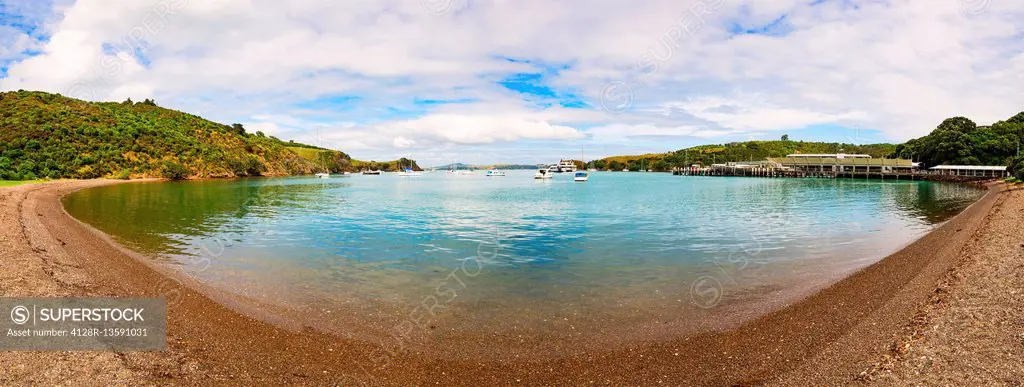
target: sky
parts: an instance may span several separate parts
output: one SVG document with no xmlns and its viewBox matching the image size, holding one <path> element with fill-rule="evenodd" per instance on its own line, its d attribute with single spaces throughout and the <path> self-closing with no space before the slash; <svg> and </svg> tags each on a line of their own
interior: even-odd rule
<svg viewBox="0 0 1024 387">
<path fill-rule="evenodd" d="M 156 100 L 157 104 L 225 123 L 243 123 L 248 130 L 341 150 L 363 160 L 417 159 L 423 167 L 451 163 L 548 163 L 567 158 L 667 152 L 694 145 L 790 136 L 794 140 L 858 143 L 899 142 L 927 134 L 945 118 L 961 115 L 986 125 L 1024 111 L 1024 2 L 1012 0 L 491 0 L 0 0 L 0 90 L 41 90 L 93 101 Z"/>
</svg>

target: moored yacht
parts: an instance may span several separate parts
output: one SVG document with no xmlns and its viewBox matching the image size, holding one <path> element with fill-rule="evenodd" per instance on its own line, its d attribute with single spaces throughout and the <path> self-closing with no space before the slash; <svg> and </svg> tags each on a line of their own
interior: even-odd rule
<svg viewBox="0 0 1024 387">
<path fill-rule="evenodd" d="M 571 160 L 562 160 L 556 165 L 560 172 L 573 173 L 577 171 L 577 166 L 575 162 Z"/>
<path fill-rule="evenodd" d="M 489 177 L 502 177 L 506 176 L 506 172 L 492 169 L 486 172 L 486 176 Z"/>
<path fill-rule="evenodd" d="M 534 179 L 542 180 L 543 179 L 552 179 L 553 177 L 553 173 L 547 168 L 539 168 L 536 172 L 534 176 Z"/>
<path fill-rule="evenodd" d="M 575 172 L 575 163 L 573 163 L 574 171 L 574 182 L 587 182 L 589 179 L 589 172 L 584 169 L 579 170 Z M 581 161 L 586 168 L 586 163 L 583 149 L 581 147 Z"/>
</svg>

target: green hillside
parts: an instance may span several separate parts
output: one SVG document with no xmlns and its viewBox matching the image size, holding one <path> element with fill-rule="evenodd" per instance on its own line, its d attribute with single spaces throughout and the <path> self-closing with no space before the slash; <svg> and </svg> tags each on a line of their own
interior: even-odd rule
<svg viewBox="0 0 1024 387">
<path fill-rule="evenodd" d="M 858 153 L 869 154 L 875 157 L 887 157 L 896 150 L 896 145 L 888 144 L 855 145 L 851 144 L 795 141 L 782 140 L 778 141 L 751 141 L 699 146 L 662 154 L 653 154 L 634 156 L 615 156 L 589 162 L 588 167 L 605 170 L 617 170 L 627 169 L 634 171 L 640 170 L 642 165 L 644 169 L 655 171 L 667 171 L 676 166 L 695 164 L 708 165 L 716 163 L 763 160 L 768 157 L 779 157 L 796 153 Z"/>
<path fill-rule="evenodd" d="M 289 148 L 303 158 L 317 165 L 325 165 L 329 167 L 332 172 L 343 171 L 378 170 L 391 172 L 404 170 L 407 166 L 419 171 L 423 170 L 417 165 L 416 161 L 404 158 L 397 160 L 383 162 L 369 161 L 362 161 L 349 158 L 332 158 L 332 154 L 325 154 L 321 148 L 292 143 L 289 143 Z"/>
<path fill-rule="evenodd" d="M 380 162 L 376 161 L 368 161 L 352 160 L 352 163 L 355 168 L 359 170 L 377 170 L 393 172 L 396 171 L 401 171 L 407 168 L 410 168 L 416 171 L 420 171 L 424 170 L 416 163 L 416 161 L 405 158 L 397 160 Z"/>
<path fill-rule="evenodd" d="M 19 91 L 0 93 L 0 180 L 29 180 L 39 178 L 135 178 L 144 177 L 191 178 L 292 175 L 355 170 L 350 157 L 345 153 L 277 139 L 259 132 L 247 133 L 241 124 L 225 125 L 209 121 L 194 115 L 159 107 L 153 101 L 93 103 L 42 92 Z"/>
<path fill-rule="evenodd" d="M 1024 113 L 1020 113 L 1004 121 L 1000 121 L 990 126 L 978 126 L 970 119 L 963 117 L 954 117 L 945 120 L 927 136 L 911 140 L 899 146 L 896 152 L 913 157 L 931 166 L 940 165 L 993 165 L 998 166 L 1009 165 L 1013 167 L 1021 161 L 1014 162 L 1013 158 L 1019 155 L 1020 146 L 1024 136 Z"/>
<path fill-rule="evenodd" d="M 862 145 L 781 140 L 777 141 L 751 141 L 699 146 L 662 154 L 652 154 L 636 156 L 616 156 L 590 162 L 588 167 L 609 170 L 628 169 L 634 171 L 644 168 L 655 171 L 667 171 L 674 167 L 695 164 L 708 165 L 716 163 L 763 160 L 768 157 L 778 157 L 796 153 L 812 154 L 851 153 L 869 154 L 874 157 L 903 158 L 922 162 L 926 168 L 938 165 L 977 165 L 1006 166 L 1019 178 L 1024 179 L 1024 154 L 1020 153 L 1024 140 L 1024 111 L 1006 120 L 997 122 L 989 126 L 979 126 L 970 119 L 963 117 L 954 117 L 944 120 L 929 135 L 908 141 L 904 145 L 878 144 Z"/>
</svg>

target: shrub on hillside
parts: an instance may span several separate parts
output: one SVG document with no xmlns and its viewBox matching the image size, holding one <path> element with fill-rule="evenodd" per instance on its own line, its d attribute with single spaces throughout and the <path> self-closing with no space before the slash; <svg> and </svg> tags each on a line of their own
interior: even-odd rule
<svg viewBox="0 0 1024 387">
<path fill-rule="evenodd" d="M 123 180 L 128 180 L 130 179 L 131 171 L 126 169 L 118 172 L 112 176 L 114 179 Z"/>
<path fill-rule="evenodd" d="M 162 177 L 173 180 L 182 180 L 188 178 L 190 172 L 183 166 L 175 162 L 169 161 L 165 161 L 162 170 Z"/>
</svg>

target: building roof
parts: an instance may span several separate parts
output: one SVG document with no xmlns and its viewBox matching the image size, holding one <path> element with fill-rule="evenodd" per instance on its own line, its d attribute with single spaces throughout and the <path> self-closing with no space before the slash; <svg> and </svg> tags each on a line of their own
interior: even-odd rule
<svg viewBox="0 0 1024 387">
<path fill-rule="evenodd" d="M 967 165 L 941 165 L 930 168 L 932 170 L 963 170 L 986 171 L 1006 171 L 1007 167 L 1005 166 L 989 166 Z"/>
<path fill-rule="evenodd" d="M 862 154 L 845 154 L 839 153 L 841 154 L 790 154 L 785 157 L 792 158 L 872 158 L 872 155 Z"/>
<path fill-rule="evenodd" d="M 857 158 L 816 157 L 802 157 L 788 158 L 768 158 L 769 163 L 770 162 L 787 166 L 805 166 L 828 165 L 859 166 L 874 166 L 878 167 L 882 166 L 906 168 L 913 168 L 913 161 L 904 159 L 879 159 Z"/>
</svg>

